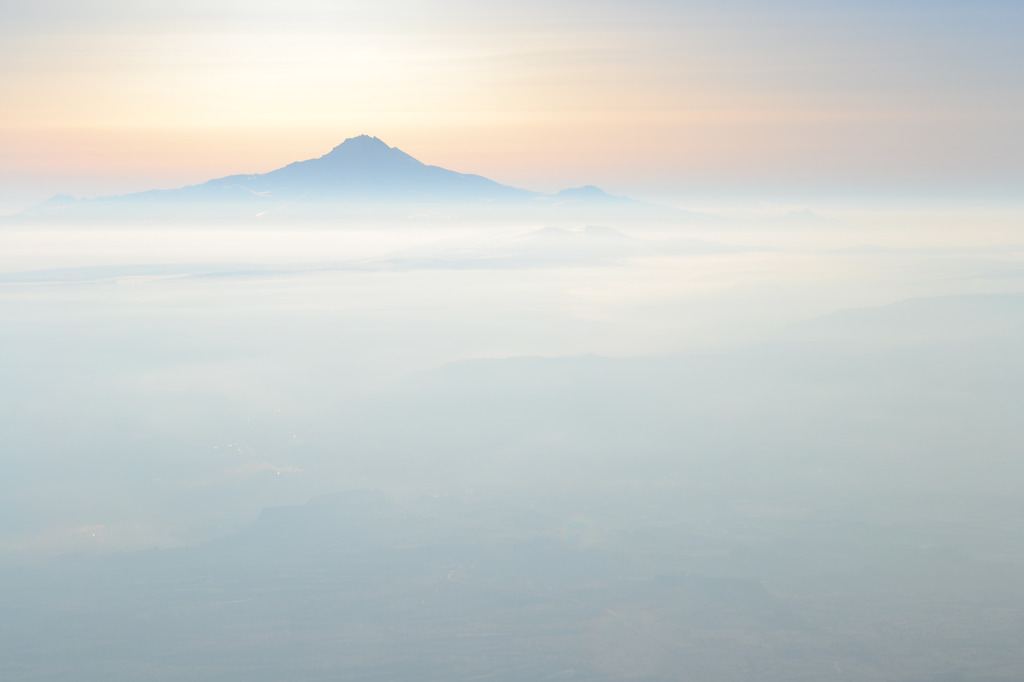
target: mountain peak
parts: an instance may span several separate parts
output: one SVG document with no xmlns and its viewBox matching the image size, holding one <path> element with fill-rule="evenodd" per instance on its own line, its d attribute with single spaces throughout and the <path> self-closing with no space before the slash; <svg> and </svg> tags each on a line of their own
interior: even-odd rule
<svg viewBox="0 0 1024 682">
<path fill-rule="evenodd" d="M 378 138 L 363 134 L 347 139 L 323 156 L 310 162 L 300 162 L 296 165 L 303 165 L 311 163 L 315 165 L 326 162 L 330 167 L 335 168 L 339 166 L 358 166 L 363 168 L 380 167 L 394 168 L 398 166 L 423 166 L 420 162 L 399 149 L 390 146 Z"/>
<path fill-rule="evenodd" d="M 332 153 L 343 150 L 353 150 L 357 149 L 366 150 L 376 149 L 383 150 L 389 150 L 391 147 L 378 138 L 364 134 L 347 139 L 332 149 Z"/>
</svg>

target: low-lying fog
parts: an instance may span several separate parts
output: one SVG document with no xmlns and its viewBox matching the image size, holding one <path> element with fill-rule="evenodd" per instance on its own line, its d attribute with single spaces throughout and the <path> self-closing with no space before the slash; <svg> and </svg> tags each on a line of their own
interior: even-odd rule
<svg viewBox="0 0 1024 682">
<path fill-rule="evenodd" d="M 806 225 L 728 223 L 704 229 L 431 226 L 276 229 L 9 229 L 0 234 L 0 287 L 4 474 L 0 481 L 0 547 L 10 551 L 116 550 L 197 543 L 241 528 L 267 506 L 304 503 L 318 494 L 371 487 L 394 496 L 473 492 L 514 497 L 629 481 L 702 480 L 728 494 L 732 487 L 770 480 L 780 496 L 881 489 L 1003 486 L 1019 472 L 1011 443 L 1021 434 L 1012 415 L 1021 365 L 1016 347 L 1024 320 L 1024 243 L 1007 217 L 905 215 L 839 217 Z"/>
<path fill-rule="evenodd" d="M 0 677 L 12 680 L 311 682 L 330 679 L 505 680 L 889 681 L 1020 680 L 1024 673 L 1019 633 L 1024 620 L 1021 396 L 1024 378 L 1024 244 L 1015 215 L 860 214 L 658 229 L 629 224 L 501 227 L 445 223 L 307 228 L 8 228 L 0 232 Z"/>
</svg>

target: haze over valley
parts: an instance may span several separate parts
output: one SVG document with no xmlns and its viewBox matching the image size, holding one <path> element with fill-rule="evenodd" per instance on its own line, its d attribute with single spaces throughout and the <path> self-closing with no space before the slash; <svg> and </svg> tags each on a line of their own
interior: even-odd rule
<svg viewBox="0 0 1024 682">
<path fill-rule="evenodd" d="M 603 204 L 543 205 L 488 223 L 473 199 L 451 200 L 445 217 L 415 215 L 431 197 L 396 198 L 380 223 L 351 211 L 347 195 L 287 222 L 263 222 L 234 196 L 196 198 L 188 188 L 148 206 L 145 196 L 106 200 L 103 211 L 75 224 L 74 202 L 9 219 L 2 232 L 5 450 L 0 537 L 6 608 L 3 667 L 5 679 L 185 679 L 469 678 L 672 679 L 683 671 L 707 680 L 885 680 L 1014 679 L 1022 664 L 1007 634 L 1024 614 L 1020 588 L 1019 399 L 1024 313 L 1024 246 L 1005 215 L 974 223 L 975 234 L 922 214 L 834 214 L 813 220 L 716 216 L 618 200 L 602 225 L 581 222 Z M 369 138 L 355 139 L 386 156 L 401 152 Z M 279 205 L 294 209 L 295 189 Z"/>
</svg>

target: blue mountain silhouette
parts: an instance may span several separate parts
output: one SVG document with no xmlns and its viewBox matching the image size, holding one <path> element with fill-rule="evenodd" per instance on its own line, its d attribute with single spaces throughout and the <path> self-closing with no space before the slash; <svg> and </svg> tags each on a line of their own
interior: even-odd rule
<svg viewBox="0 0 1024 682">
<path fill-rule="evenodd" d="M 526 211 L 552 213 L 583 218 L 587 210 L 600 212 L 600 218 L 611 211 L 670 214 L 677 219 L 685 212 L 611 195 L 591 185 L 548 195 L 501 184 L 478 175 L 465 174 L 426 164 L 372 136 L 364 135 L 350 138 L 321 157 L 293 163 L 267 173 L 232 175 L 177 189 L 153 190 L 124 195 L 82 200 L 60 195 L 24 212 L 17 217 L 68 221 L 126 219 L 147 222 L 183 218 L 205 220 L 250 220 L 254 218 L 332 218 L 354 212 L 409 216 L 417 210 L 435 213 L 457 208 L 464 211 L 490 210 L 508 216 Z"/>
</svg>

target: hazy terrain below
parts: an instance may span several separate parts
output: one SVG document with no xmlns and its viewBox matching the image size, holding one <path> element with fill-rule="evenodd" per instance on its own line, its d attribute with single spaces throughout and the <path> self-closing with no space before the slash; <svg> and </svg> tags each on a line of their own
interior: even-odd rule
<svg viewBox="0 0 1024 682">
<path fill-rule="evenodd" d="M 0 463 L 0 570 L 4 575 L 0 675 L 6 679 L 83 680 L 559 679 L 846 680 L 1017 680 L 1024 668 L 1011 634 L 1024 627 L 1020 405 L 1024 379 L 1024 243 L 1016 214 L 838 214 L 810 224 L 732 219 L 713 227 L 628 224 L 490 226 L 469 222 L 249 229 L 208 226 L 133 228 L 19 227 L 0 230 Z"/>
</svg>

